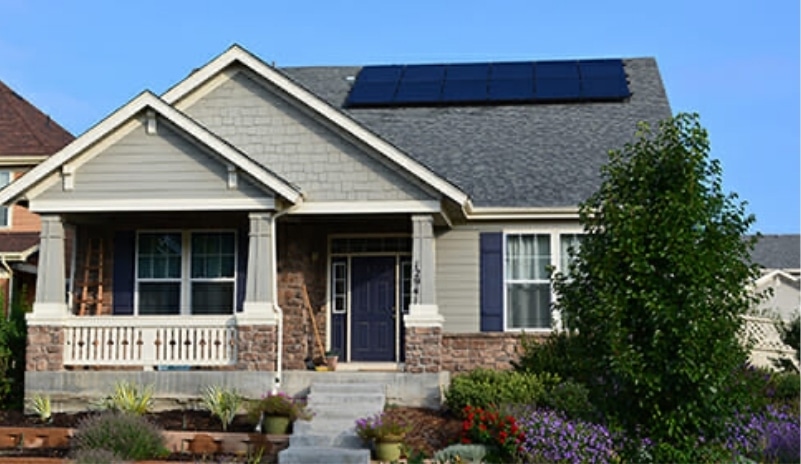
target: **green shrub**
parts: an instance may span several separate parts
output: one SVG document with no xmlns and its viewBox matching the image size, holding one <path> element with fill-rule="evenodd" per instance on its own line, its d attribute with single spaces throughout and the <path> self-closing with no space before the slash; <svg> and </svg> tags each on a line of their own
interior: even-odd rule
<svg viewBox="0 0 801 464">
<path fill-rule="evenodd" d="M 797 373 L 791 373 L 787 372 L 783 373 L 774 374 L 771 380 L 769 388 L 773 387 L 773 402 L 780 404 L 798 405 L 801 394 L 801 376 Z M 799 408 L 793 408 L 797 410 Z"/>
<path fill-rule="evenodd" d="M 434 461 L 439 464 L 454 464 L 458 463 L 471 464 L 479 464 L 483 462 L 487 454 L 487 450 L 486 446 L 478 444 L 454 444 L 436 452 L 434 455 Z"/>
<path fill-rule="evenodd" d="M 583 357 L 579 351 L 580 346 L 577 342 L 577 338 L 566 331 L 552 332 L 545 340 L 539 340 L 533 337 L 525 335 L 521 338 L 521 346 L 523 351 L 518 361 L 511 362 L 515 370 L 523 372 L 544 373 L 544 372 L 556 374 L 563 379 L 570 379 L 583 382 L 587 375 L 583 370 L 581 361 Z"/>
<path fill-rule="evenodd" d="M 27 332 L 25 320 L 25 312 L 30 308 L 24 303 L 25 299 L 25 289 L 16 296 L 12 305 L 10 317 L 6 318 L 0 315 L 0 408 L 7 409 L 21 409 L 24 401 L 24 379 L 26 340 Z M 0 295 L 0 308 L 5 303 Z"/>
<path fill-rule="evenodd" d="M 102 400 L 100 404 L 101 408 L 138 415 L 144 415 L 152 409 L 154 387 L 151 385 L 141 387 L 135 383 L 126 381 L 121 381 L 115 384 L 114 392 Z"/>
<path fill-rule="evenodd" d="M 227 431 L 227 428 L 232 422 L 240 408 L 244 403 L 244 398 L 234 390 L 229 390 L 222 387 L 214 386 L 209 386 L 204 391 L 201 398 L 201 404 L 214 416 L 221 420 L 223 431 Z"/>
<path fill-rule="evenodd" d="M 154 459 L 168 455 L 169 451 L 165 447 L 165 441 L 160 428 L 143 417 L 116 411 L 107 411 L 88 417 L 81 421 L 73 439 L 73 446 L 77 451 L 94 450 L 108 450 L 118 455 L 121 459 L 132 460 Z"/>
<path fill-rule="evenodd" d="M 486 408 L 492 405 L 499 406 L 509 404 L 541 404 L 546 393 L 555 385 L 559 383 L 559 377 L 548 373 L 538 374 L 513 371 L 496 371 L 480 368 L 465 374 L 455 376 L 445 394 L 447 407 L 457 414 L 461 414 L 465 406 Z"/>
<path fill-rule="evenodd" d="M 126 462 L 116 454 L 114 452 L 104 449 L 88 449 L 84 450 L 81 450 L 75 453 L 73 457 L 75 464 L 122 464 Z"/>
<path fill-rule="evenodd" d="M 590 421 L 599 418 L 596 410 L 589 400 L 589 391 L 584 385 L 570 380 L 566 380 L 552 387 L 548 393 L 542 400 L 542 405 L 546 407 L 562 413 L 569 419 L 581 419 Z"/>
</svg>

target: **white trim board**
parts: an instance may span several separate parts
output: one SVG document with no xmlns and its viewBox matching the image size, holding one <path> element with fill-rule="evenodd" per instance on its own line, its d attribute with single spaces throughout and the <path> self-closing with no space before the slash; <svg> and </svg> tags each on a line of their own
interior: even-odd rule
<svg viewBox="0 0 801 464">
<path fill-rule="evenodd" d="M 31 211 L 38 213 L 84 212 L 112 212 L 119 211 L 123 212 L 146 211 L 191 211 L 236 210 L 275 210 L 275 200 L 269 196 L 264 198 L 226 199 L 215 198 L 201 199 L 172 199 L 168 200 L 160 199 L 80 200 L 31 200 L 29 206 Z"/>
<path fill-rule="evenodd" d="M 290 211 L 289 215 L 337 214 L 370 214 L 393 213 L 440 213 L 439 201 L 421 201 L 411 200 L 405 201 L 343 202 L 310 202 L 304 203 L 297 208 Z"/>
</svg>

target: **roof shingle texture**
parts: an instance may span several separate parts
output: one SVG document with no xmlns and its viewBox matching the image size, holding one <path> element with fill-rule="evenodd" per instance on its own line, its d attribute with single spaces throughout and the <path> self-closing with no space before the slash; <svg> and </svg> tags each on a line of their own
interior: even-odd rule
<svg viewBox="0 0 801 464">
<path fill-rule="evenodd" d="M 39 239 L 40 237 L 38 232 L 0 232 L 0 254 L 5 254 L 9 253 L 13 254 L 25 251 L 39 244 Z"/>
<path fill-rule="evenodd" d="M 653 125 L 672 114 L 655 60 L 651 58 L 624 59 L 632 97 L 623 102 L 424 107 L 354 109 L 342 107 L 351 85 L 347 78 L 358 74 L 360 67 L 310 67 L 281 69 L 286 75 L 376 134 L 467 193 L 475 206 L 510 207 L 563 207 L 576 206 L 594 192 L 600 184 L 599 169 L 608 159 L 608 151 L 621 148 L 634 138 L 638 122 L 645 121 Z"/>
<path fill-rule="evenodd" d="M 801 235 L 795 234 L 783 234 L 779 235 L 764 235 L 757 241 L 751 254 L 752 261 L 758 264 L 765 269 L 801 269 Z"/>
<path fill-rule="evenodd" d="M 0 156 L 41 155 L 51 155 L 72 141 L 74 137 L 67 131 L 37 108 L 0 81 Z"/>
</svg>

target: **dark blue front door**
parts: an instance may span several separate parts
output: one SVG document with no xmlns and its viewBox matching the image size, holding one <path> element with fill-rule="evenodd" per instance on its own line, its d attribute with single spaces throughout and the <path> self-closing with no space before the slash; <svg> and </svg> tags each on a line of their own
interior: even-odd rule
<svg viewBox="0 0 801 464">
<path fill-rule="evenodd" d="M 351 263 L 351 361 L 395 361 L 395 257 L 353 257 Z"/>
</svg>

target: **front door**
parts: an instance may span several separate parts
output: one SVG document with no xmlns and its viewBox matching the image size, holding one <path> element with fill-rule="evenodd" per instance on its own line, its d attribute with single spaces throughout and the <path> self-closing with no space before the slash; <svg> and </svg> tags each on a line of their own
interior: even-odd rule
<svg viewBox="0 0 801 464">
<path fill-rule="evenodd" d="M 351 263 L 351 361 L 395 361 L 396 310 L 395 305 L 395 257 L 353 257 Z"/>
</svg>

